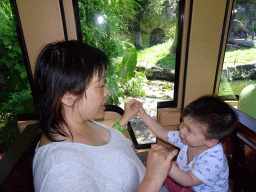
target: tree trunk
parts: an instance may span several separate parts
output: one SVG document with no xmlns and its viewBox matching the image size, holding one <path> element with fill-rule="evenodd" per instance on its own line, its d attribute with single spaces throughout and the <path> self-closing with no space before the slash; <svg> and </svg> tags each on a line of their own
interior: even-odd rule
<svg viewBox="0 0 256 192">
<path fill-rule="evenodd" d="M 135 36 L 134 41 L 134 45 L 136 48 L 140 48 L 142 47 L 141 42 L 141 35 L 140 20 L 141 19 L 138 15 L 137 17 L 137 20 L 135 24 L 135 28 L 134 33 Z"/>
<path fill-rule="evenodd" d="M 134 32 L 135 37 L 134 42 L 134 46 L 137 48 L 142 47 L 141 42 L 141 32 Z"/>
</svg>

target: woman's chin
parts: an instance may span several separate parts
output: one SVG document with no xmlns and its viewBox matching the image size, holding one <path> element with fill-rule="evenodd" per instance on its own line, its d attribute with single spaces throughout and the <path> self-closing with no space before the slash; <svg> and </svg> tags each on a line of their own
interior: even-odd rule
<svg viewBox="0 0 256 192">
<path fill-rule="evenodd" d="M 104 111 L 101 111 L 99 112 L 95 115 L 93 119 L 96 120 L 105 118 L 104 117 Z"/>
</svg>

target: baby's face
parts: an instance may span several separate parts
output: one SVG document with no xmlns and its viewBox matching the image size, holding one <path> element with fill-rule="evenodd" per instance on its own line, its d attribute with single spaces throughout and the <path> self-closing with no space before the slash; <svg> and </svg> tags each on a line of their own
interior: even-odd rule
<svg viewBox="0 0 256 192">
<path fill-rule="evenodd" d="M 200 123 L 192 118 L 188 116 L 185 116 L 179 127 L 180 132 L 179 135 L 181 139 L 182 142 L 187 145 L 193 147 L 200 147 L 206 145 L 207 141 L 208 141 L 204 134 L 204 130 L 206 130 L 205 126 Z"/>
</svg>

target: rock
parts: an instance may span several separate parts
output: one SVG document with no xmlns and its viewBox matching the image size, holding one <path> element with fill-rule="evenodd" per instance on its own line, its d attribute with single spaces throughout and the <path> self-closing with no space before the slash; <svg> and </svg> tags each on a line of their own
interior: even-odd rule
<svg viewBox="0 0 256 192">
<path fill-rule="evenodd" d="M 238 65 L 235 67 L 228 67 L 228 69 L 226 72 L 224 69 L 223 73 L 227 76 L 229 80 L 235 80 L 252 79 L 256 79 L 256 64 L 246 64 L 242 65 Z"/>
<path fill-rule="evenodd" d="M 138 67 L 137 65 L 136 70 L 137 71 L 144 71 L 144 73 L 148 80 L 165 80 L 170 82 L 174 82 L 175 76 L 175 70 L 171 69 L 162 68 L 158 67 L 144 68 L 146 67 Z"/>
<path fill-rule="evenodd" d="M 253 41 L 249 40 L 239 39 L 228 39 L 228 41 L 226 41 L 230 44 L 233 44 L 237 46 L 248 47 L 254 47 L 255 46 Z"/>
</svg>

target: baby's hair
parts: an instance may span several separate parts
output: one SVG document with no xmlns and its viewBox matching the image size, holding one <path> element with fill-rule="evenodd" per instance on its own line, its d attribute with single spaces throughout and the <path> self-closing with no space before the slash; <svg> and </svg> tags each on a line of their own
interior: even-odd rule
<svg viewBox="0 0 256 192">
<path fill-rule="evenodd" d="M 181 117 L 182 119 L 187 116 L 192 118 L 193 119 L 197 122 L 202 124 L 202 125 L 206 126 L 205 136 L 209 139 L 217 139 L 221 142 L 229 135 L 234 131 L 237 126 L 238 122 L 238 119 L 236 114 L 234 110 L 226 103 L 217 96 L 215 95 L 207 95 L 202 97 L 201 97 L 187 105 L 182 112 Z"/>
<path fill-rule="evenodd" d="M 61 102 L 62 97 L 68 92 L 78 96 L 77 101 L 82 97 L 91 82 L 94 75 L 98 75 L 99 79 L 103 78 L 103 74 L 107 70 L 108 60 L 107 56 L 102 51 L 87 44 L 74 40 L 69 41 L 63 41 L 51 43 L 45 46 L 44 48 L 40 53 L 36 62 L 34 86 L 34 91 L 36 111 L 39 117 L 39 127 L 45 135 L 50 141 L 56 141 L 52 135 L 57 134 L 67 137 L 69 135 L 61 129 L 60 124 L 65 124 L 68 128 L 63 112 L 63 105 Z M 72 138 L 72 136 L 69 127 L 68 129 Z"/>
</svg>

